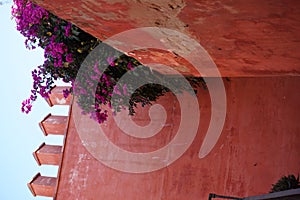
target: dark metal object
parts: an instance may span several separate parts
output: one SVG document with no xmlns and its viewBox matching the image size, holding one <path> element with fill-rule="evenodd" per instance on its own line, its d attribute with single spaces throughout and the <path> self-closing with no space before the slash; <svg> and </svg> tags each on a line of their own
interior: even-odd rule
<svg viewBox="0 0 300 200">
<path fill-rule="evenodd" d="M 212 200 L 214 198 L 218 198 L 229 199 L 238 200 L 242 200 L 245 198 L 240 198 L 228 196 L 219 195 L 211 193 L 210 192 L 208 200 Z"/>
<path fill-rule="evenodd" d="M 242 198 L 233 197 L 221 195 L 210 193 L 209 196 L 208 200 L 212 200 L 214 198 L 230 199 L 237 200 L 300 200 L 300 188 L 296 189 L 294 189 L 278 192 L 266 194 L 259 195 L 257 196 L 253 196 Z"/>
</svg>

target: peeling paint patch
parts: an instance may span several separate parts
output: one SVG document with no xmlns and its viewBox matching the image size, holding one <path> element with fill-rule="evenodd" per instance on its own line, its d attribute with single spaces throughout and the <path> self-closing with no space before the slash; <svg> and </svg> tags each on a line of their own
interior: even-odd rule
<svg viewBox="0 0 300 200">
<path fill-rule="evenodd" d="M 186 24 L 180 20 L 177 16 L 185 6 L 185 1 L 181 0 L 165 1 L 157 1 L 141 0 L 136 1 L 129 1 L 129 6 L 128 15 L 131 20 L 136 23 L 138 27 L 145 26 L 152 26 L 168 28 L 173 29 L 180 31 L 185 32 Z"/>
<path fill-rule="evenodd" d="M 78 176 L 78 170 L 76 169 L 71 169 L 68 180 L 69 184 L 72 185 L 75 180 L 76 182 L 76 180 Z"/>
</svg>

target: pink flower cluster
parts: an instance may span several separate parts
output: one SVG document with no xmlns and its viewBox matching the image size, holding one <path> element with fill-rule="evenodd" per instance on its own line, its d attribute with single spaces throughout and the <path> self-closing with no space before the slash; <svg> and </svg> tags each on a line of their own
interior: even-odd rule
<svg viewBox="0 0 300 200">
<path fill-rule="evenodd" d="M 95 120 L 99 123 L 102 123 L 107 120 L 108 115 L 108 111 L 101 105 L 108 105 L 108 107 L 112 108 L 111 101 L 110 101 L 113 95 L 117 95 L 121 98 L 127 98 L 129 94 L 128 93 L 128 89 L 126 84 L 120 85 L 121 86 L 116 85 L 118 80 L 111 76 L 105 71 L 102 74 L 99 68 L 100 66 L 99 62 L 96 62 L 93 67 L 93 71 L 89 74 L 85 74 L 81 82 L 73 86 L 73 92 L 78 98 L 79 96 L 79 101 L 78 105 L 82 108 L 84 114 L 90 114 L 90 118 Z M 120 66 L 115 62 L 116 58 L 112 57 L 107 57 L 106 61 L 109 65 L 108 69 L 122 68 L 123 72 L 133 69 L 133 64 L 129 61 L 127 65 Z M 120 104 L 118 108 L 114 108 L 116 109 L 123 108 L 123 104 Z M 93 88 L 97 88 L 95 94 L 94 93 Z M 87 104 L 82 102 L 88 102 Z"/>
<path fill-rule="evenodd" d="M 65 44 L 63 43 L 58 43 L 54 42 L 54 38 L 56 37 L 52 37 L 49 44 L 46 46 L 45 51 L 45 57 L 49 57 L 53 59 L 54 65 L 54 67 L 63 67 L 63 61 L 64 56 L 67 51 L 67 48 Z M 72 56 L 70 55 L 69 57 L 71 56 L 71 58 L 68 58 L 70 61 L 72 58 Z"/>
<path fill-rule="evenodd" d="M 17 25 L 17 30 L 23 35 L 27 38 L 25 42 L 26 46 L 29 48 L 35 48 L 34 43 L 36 43 L 36 39 L 38 32 L 39 27 L 41 24 L 41 19 L 45 19 L 48 18 L 48 12 L 44 9 L 39 6 L 36 5 L 29 1 L 23 0 L 14 0 L 14 4 L 12 7 L 12 14 L 16 21 Z"/>
<path fill-rule="evenodd" d="M 65 62 L 71 63 L 74 59 L 72 53 L 68 49 L 62 38 L 66 38 L 70 36 L 72 31 L 72 23 L 64 22 L 41 7 L 27 0 L 13 0 L 12 13 L 17 25 L 17 30 L 26 38 L 25 43 L 26 47 L 33 50 L 37 45 L 44 48 L 44 53 L 45 61 L 43 65 L 38 67 L 38 69 L 32 71 L 33 83 L 33 88 L 31 91 L 31 97 L 22 102 L 22 112 L 29 113 L 31 110 L 33 101 L 37 100 L 37 92 L 44 98 L 48 98 L 53 80 L 58 77 L 49 77 L 49 68 L 53 67 L 62 68 Z M 58 27 L 62 27 L 60 31 Z M 60 39 L 56 38 L 60 37 Z"/>
<path fill-rule="evenodd" d="M 23 113 L 24 111 L 27 115 L 31 110 L 32 106 L 31 101 L 30 99 L 27 99 L 22 102 L 22 106 L 21 109 Z"/>
</svg>

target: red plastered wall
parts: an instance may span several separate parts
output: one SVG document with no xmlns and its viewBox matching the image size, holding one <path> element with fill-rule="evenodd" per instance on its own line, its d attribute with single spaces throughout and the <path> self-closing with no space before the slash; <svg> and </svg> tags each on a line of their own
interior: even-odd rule
<svg viewBox="0 0 300 200">
<path fill-rule="evenodd" d="M 196 138 L 188 150 L 176 161 L 167 167 L 152 173 L 136 174 L 121 172 L 107 167 L 93 157 L 82 144 L 75 126 L 72 112 L 66 141 L 57 194 L 57 200 L 79 199 L 84 200 L 101 199 L 116 200 L 120 199 L 125 200 L 145 199 L 182 200 L 187 199 L 192 200 L 207 199 L 209 192 L 242 197 L 268 193 L 271 187 L 281 176 L 292 173 L 299 174 L 300 159 L 299 154 L 300 128 L 299 119 L 300 95 L 298 87 L 300 81 L 300 77 L 265 77 L 263 78 L 233 78 L 228 81 L 224 79 L 227 95 L 227 115 L 222 134 L 212 151 L 204 159 L 199 159 L 198 153 L 210 121 L 210 102 L 208 90 L 199 90 L 198 96 L 201 112 L 200 124 Z M 105 131 L 110 140 L 116 145 L 133 152 L 148 152 L 166 145 L 176 133 L 180 117 L 178 102 L 170 95 L 160 98 L 159 102 L 166 108 L 168 116 L 166 126 L 160 133 L 149 139 L 136 139 L 128 136 L 121 132 L 113 122 L 109 121 L 106 125 Z M 148 119 L 145 110 L 138 110 L 135 121 L 141 125 L 146 124 Z M 89 129 L 89 123 L 85 127 Z"/>
</svg>

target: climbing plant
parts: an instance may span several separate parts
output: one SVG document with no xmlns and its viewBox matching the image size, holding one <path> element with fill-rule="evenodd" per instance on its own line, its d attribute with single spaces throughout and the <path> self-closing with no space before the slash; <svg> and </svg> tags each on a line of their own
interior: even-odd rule
<svg viewBox="0 0 300 200">
<path fill-rule="evenodd" d="M 291 189 L 295 189 L 300 188 L 299 176 L 298 174 L 297 179 L 293 174 L 289 174 L 291 175 L 281 177 L 277 182 L 278 183 L 272 184 L 272 187 L 270 193 L 282 191 Z"/>
<path fill-rule="evenodd" d="M 161 74 L 151 70 L 140 63 L 135 59 L 126 55 L 107 45 L 103 44 L 99 47 L 97 56 L 84 64 L 91 66 L 93 70 L 88 71 L 82 76 L 78 78 L 77 75 L 80 68 L 85 59 L 101 42 L 100 40 L 82 30 L 73 24 L 57 17 L 43 8 L 28 0 L 13 0 L 12 15 L 16 22 L 18 31 L 26 38 L 25 44 L 28 49 L 34 49 L 38 47 L 44 49 L 44 63 L 32 71 L 33 83 L 30 97 L 22 102 L 21 111 L 28 114 L 32 109 L 32 105 L 39 95 L 44 98 L 48 98 L 52 88 L 57 79 L 62 79 L 63 81 L 72 85 L 71 89 L 63 91 L 66 98 L 71 92 L 78 96 L 77 103 L 82 109 L 82 114 L 89 114 L 90 117 L 101 123 L 108 119 L 107 108 L 111 108 L 115 113 L 123 109 L 128 109 L 129 114 L 135 114 L 135 108 L 139 103 L 143 106 L 150 104 L 170 90 L 159 84 L 146 84 L 134 90 L 134 80 L 130 83 L 117 84 L 121 77 L 126 73 L 130 71 L 134 71 L 138 66 L 144 68 L 138 73 L 132 73 L 137 78 L 153 80 L 153 78 L 162 78 Z M 193 86 L 204 85 L 203 79 L 192 77 L 186 77 Z M 171 78 L 167 80 L 170 84 L 176 85 L 176 92 L 181 92 L 186 89 L 178 86 L 176 78 Z M 117 95 L 117 98 L 112 98 L 113 95 Z M 104 65 L 106 70 L 102 71 Z M 107 105 L 104 109 L 102 105 Z"/>
</svg>

